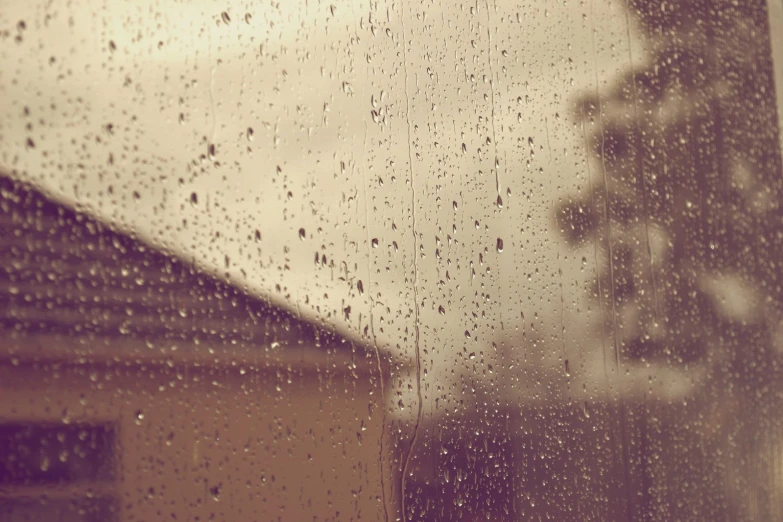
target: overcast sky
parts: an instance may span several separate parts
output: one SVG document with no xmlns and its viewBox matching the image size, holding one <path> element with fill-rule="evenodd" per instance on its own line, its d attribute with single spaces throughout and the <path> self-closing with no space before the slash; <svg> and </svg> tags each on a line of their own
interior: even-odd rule
<svg viewBox="0 0 783 522">
<path fill-rule="evenodd" d="M 564 246 L 553 221 L 553 207 L 591 184 L 584 130 L 573 117 L 576 97 L 608 87 L 621 72 L 645 61 L 644 49 L 620 2 L 426 2 L 226 2 L 58 2 L 7 0 L 0 14 L 0 29 L 9 33 L 0 49 L 0 168 L 32 182 L 54 196 L 139 235 L 306 317 L 327 323 L 411 362 L 420 354 L 424 400 L 431 406 L 438 393 L 466 391 L 472 379 L 514 383 L 515 391 L 529 399 L 600 397 L 611 390 L 603 340 L 595 334 L 598 316 L 586 293 L 599 261 L 592 244 L 577 252 Z M 410 376 L 395 383 L 411 405 Z M 641 371 L 637 380 L 646 384 L 649 372 Z"/>
</svg>

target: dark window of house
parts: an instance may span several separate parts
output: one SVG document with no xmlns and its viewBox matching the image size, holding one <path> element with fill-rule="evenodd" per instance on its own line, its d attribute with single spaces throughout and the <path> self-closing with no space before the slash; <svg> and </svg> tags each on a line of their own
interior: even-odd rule
<svg viewBox="0 0 783 522">
<path fill-rule="evenodd" d="M 109 424 L 0 423 L 0 520 L 7 521 L 39 520 L 92 521 L 113 520 L 116 510 L 116 452 L 115 427 Z"/>
</svg>

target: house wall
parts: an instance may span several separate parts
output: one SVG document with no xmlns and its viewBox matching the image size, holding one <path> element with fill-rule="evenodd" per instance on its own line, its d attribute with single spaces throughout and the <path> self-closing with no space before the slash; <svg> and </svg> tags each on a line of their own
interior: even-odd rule
<svg viewBox="0 0 783 522">
<path fill-rule="evenodd" d="M 384 519 L 379 461 L 380 419 L 376 381 L 368 371 L 336 369 L 323 366 L 263 368 L 246 361 L 240 366 L 211 366 L 182 363 L 159 364 L 124 362 L 104 362 L 97 364 L 19 362 L 11 360 L 0 362 L 0 421 L 63 422 L 115 422 L 118 429 L 117 461 L 117 489 L 120 520 L 259 520 L 376 520 Z"/>
</svg>

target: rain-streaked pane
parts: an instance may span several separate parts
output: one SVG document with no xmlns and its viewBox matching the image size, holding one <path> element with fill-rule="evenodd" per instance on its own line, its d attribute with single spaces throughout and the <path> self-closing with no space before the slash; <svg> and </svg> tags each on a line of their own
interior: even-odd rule
<svg viewBox="0 0 783 522">
<path fill-rule="evenodd" d="M 408 0 L 168 3 L 155 0 L 96 4 L 9 0 L 0 11 L 0 318 L 0 521 L 43 520 L 433 520 L 750 521 L 783 520 L 783 133 L 783 4 L 778 0 L 644 0 L 415 2 Z"/>
</svg>

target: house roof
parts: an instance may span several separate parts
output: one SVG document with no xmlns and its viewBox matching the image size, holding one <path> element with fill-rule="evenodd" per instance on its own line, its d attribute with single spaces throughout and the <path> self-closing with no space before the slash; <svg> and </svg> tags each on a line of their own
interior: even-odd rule
<svg viewBox="0 0 783 522">
<path fill-rule="evenodd" d="M 52 358 L 96 357 L 157 359 L 174 357 L 215 359 L 260 358 L 271 364 L 311 363 L 375 358 L 374 351 L 269 303 L 235 285 L 199 270 L 192 264 L 77 210 L 52 200 L 28 184 L 0 175 L 0 319 L 8 340 L 6 356 Z"/>
</svg>

